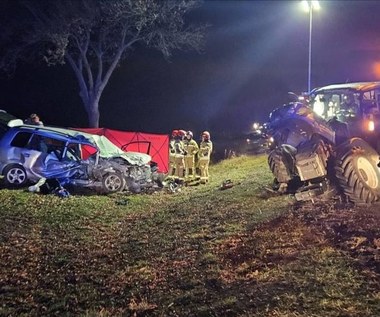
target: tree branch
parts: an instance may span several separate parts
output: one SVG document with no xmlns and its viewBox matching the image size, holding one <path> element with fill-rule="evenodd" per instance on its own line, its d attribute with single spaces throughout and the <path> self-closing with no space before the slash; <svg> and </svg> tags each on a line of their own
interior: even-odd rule
<svg viewBox="0 0 380 317">
<path fill-rule="evenodd" d="M 86 84 L 85 80 L 84 80 L 82 72 L 80 71 L 81 65 L 76 65 L 74 60 L 71 55 L 67 52 L 65 56 L 73 70 L 77 78 L 80 88 L 81 93 L 81 97 L 84 103 L 86 110 L 88 110 L 88 106 L 87 108 L 89 98 L 87 85 Z"/>
<path fill-rule="evenodd" d="M 113 60 L 105 74 L 104 78 L 101 81 L 99 88 L 100 93 L 102 92 L 104 88 L 107 84 L 111 75 L 118 64 L 121 58 L 121 57 L 125 50 L 124 46 L 126 34 L 126 28 L 125 26 L 121 32 L 121 38 L 118 51 L 117 51 Z"/>
<path fill-rule="evenodd" d="M 97 60 L 98 67 L 97 69 L 97 73 L 96 84 L 95 82 L 96 87 L 99 87 L 101 83 L 103 72 L 103 59 L 102 44 L 104 40 L 104 32 L 101 32 L 99 35 L 99 39 L 96 46 L 95 45 L 91 48 L 94 50 Z"/>
<path fill-rule="evenodd" d="M 93 76 L 92 72 L 91 67 L 88 61 L 87 56 L 90 40 L 90 32 L 86 30 L 86 38 L 83 44 L 82 43 L 78 38 L 77 36 L 73 35 L 72 36 L 79 51 L 80 52 L 81 60 L 83 60 L 85 69 L 87 74 L 88 83 L 89 87 L 88 88 L 92 90 L 94 86 Z M 80 68 L 81 73 L 82 72 L 82 68 Z"/>
<path fill-rule="evenodd" d="M 89 63 L 87 58 L 87 54 L 90 41 L 90 32 L 88 31 L 86 31 L 86 39 L 83 51 L 81 48 L 81 52 L 83 59 L 85 68 L 86 68 L 89 84 L 89 89 L 91 89 L 92 90 L 94 86 L 93 76 L 90 64 Z"/>
</svg>

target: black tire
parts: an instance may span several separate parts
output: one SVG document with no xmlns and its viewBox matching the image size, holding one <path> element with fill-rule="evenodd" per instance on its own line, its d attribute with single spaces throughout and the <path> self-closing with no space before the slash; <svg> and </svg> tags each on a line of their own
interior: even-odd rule
<svg viewBox="0 0 380 317">
<path fill-rule="evenodd" d="M 9 165 L 4 169 L 3 173 L 4 177 L 4 182 L 7 187 L 12 187 L 17 188 L 25 186 L 27 182 L 28 181 L 26 172 L 24 167 L 18 164 L 11 164 L 13 165 Z"/>
<path fill-rule="evenodd" d="M 120 191 L 124 190 L 126 182 L 125 179 L 120 173 L 111 172 L 106 174 L 105 174 L 102 179 L 102 191 L 107 194 L 112 193 L 120 192 Z"/>
<path fill-rule="evenodd" d="M 380 199 L 380 173 L 377 166 L 378 154 L 370 145 L 363 140 L 358 138 L 354 138 L 343 144 L 337 149 L 336 159 L 334 167 L 338 183 L 340 188 L 352 203 L 372 203 Z"/>
<path fill-rule="evenodd" d="M 279 183 L 286 183 L 290 181 L 292 177 L 286 165 L 286 159 L 282 153 L 279 149 L 274 149 L 276 150 L 271 151 L 268 156 L 268 163 L 271 170 L 276 179 Z"/>
</svg>

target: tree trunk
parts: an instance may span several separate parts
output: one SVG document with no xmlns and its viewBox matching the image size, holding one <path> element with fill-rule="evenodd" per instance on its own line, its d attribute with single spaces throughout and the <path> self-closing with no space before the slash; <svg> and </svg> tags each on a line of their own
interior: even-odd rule
<svg viewBox="0 0 380 317">
<path fill-rule="evenodd" d="M 99 116 L 100 118 L 99 109 L 99 99 L 94 98 L 96 99 L 91 99 L 86 106 L 88 118 L 88 124 L 89 128 L 98 128 L 99 126 Z"/>
</svg>

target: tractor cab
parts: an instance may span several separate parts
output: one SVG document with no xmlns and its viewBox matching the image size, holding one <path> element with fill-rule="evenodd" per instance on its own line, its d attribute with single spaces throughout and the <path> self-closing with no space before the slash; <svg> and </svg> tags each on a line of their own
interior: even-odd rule
<svg viewBox="0 0 380 317">
<path fill-rule="evenodd" d="M 311 108 L 318 114 L 327 120 L 336 119 L 342 122 L 347 123 L 351 136 L 360 137 L 364 139 L 375 147 L 380 149 L 377 143 L 378 136 L 380 135 L 380 82 L 361 82 L 357 83 L 336 84 L 314 89 L 311 93 L 310 104 Z"/>
</svg>

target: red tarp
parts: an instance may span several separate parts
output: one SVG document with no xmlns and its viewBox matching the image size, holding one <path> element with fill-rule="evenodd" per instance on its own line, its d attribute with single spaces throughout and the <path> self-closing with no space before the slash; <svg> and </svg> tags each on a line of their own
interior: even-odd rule
<svg viewBox="0 0 380 317">
<path fill-rule="evenodd" d="M 106 136 L 113 143 L 124 151 L 128 152 L 129 151 L 149 154 L 152 158 L 152 160 L 158 164 L 158 168 L 160 172 L 167 173 L 168 171 L 169 149 L 169 135 L 153 134 L 136 132 L 132 132 L 113 130 L 105 128 L 76 128 L 76 130 L 82 131 L 87 133 Z"/>
</svg>

